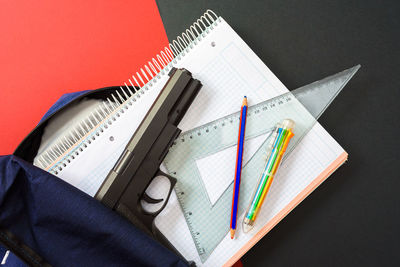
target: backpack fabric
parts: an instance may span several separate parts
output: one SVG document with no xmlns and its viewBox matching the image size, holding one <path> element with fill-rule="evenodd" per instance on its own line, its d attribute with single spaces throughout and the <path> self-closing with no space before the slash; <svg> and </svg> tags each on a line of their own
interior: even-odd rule
<svg viewBox="0 0 400 267">
<path fill-rule="evenodd" d="M 127 220 L 88 195 L 53 175 L 35 166 L 30 161 L 17 156 L 23 154 L 24 150 L 19 149 L 17 155 L 0 156 L 0 241 L 4 247 L 0 247 L 0 262 L 8 249 L 12 250 L 3 261 L 5 266 L 78 266 L 187 266 L 186 262 L 138 229 Z M 59 110 L 72 101 L 89 93 L 86 91 L 62 96 L 43 117 L 41 122 Z M 27 147 L 26 143 L 23 148 Z"/>
</svg>

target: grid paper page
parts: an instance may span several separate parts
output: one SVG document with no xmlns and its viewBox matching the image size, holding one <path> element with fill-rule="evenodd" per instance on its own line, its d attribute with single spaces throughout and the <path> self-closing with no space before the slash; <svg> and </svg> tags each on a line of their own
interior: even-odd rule
<svg viewBox="0 0 400 267">
<path fill-rule="evenodd" d="M 249 106 L 277 95 L 286 88 L 250 49 L 238 49 L 246 44 L 240 39 L 226 39 L 225 37 L 237 35 L 222 18 L 221 23 L 214 29 L 188 53 L 180 55 L 171 64 L 175 67 L 188 69 L 192 73 L 194 78 L 198 79 L 202 82 L 203 87 L 179 125 L 183 132 L 238 111 L 241 108 L 237 104 L 237 99 L 242 99 L 244 91 L 248 92 Z M 93 136 L 92 144 L 77 155 L 78 160 L 74 160 L 61 172 L 57 176 L 92 196 L 94 196 L 109 172 L 115 164 L 131 136 L 135 131 L 168 79 L 168 74 L 164 70 L 159 79 L 153 79 L 151 84 L 144 87 L 143 94 L 139 94 L 140 98 L 136 98 L 136 101 L 129 105 L 123 114 L 115 118 L 104 132 L 98 136 Z M 241 71 L 242 65 L 246 67 L 246 74 Z M 249 90 L 244 90 L 250 85 L 254 86 Z M 210 40 L 216 45 L 212 46 Z M 111 136 L 114 141 L 109 141 Z"/>
<path fill-rule="evenodd" d="M 219 118 L 231 113 L 224 113 L 224 108 L 235 107 L 237 112 L 240 108 L 240 102 L 244 94 L 249 98 L 249 106 L 288 91 L 287 90 L 226 22 L 222 20 L 216 28 L 190 56 L 190 61 L 183 60 L 178 66 L 185 67 L 192 71 L 193 75 L 202 81 L 204 88 L 194 102 L 189 110 L 195 112 L 184 118 L 180 125 L 184 131 L 209 122 L 201 116 L 207 112 L 217 112 Z M 256 225 L 250 234 L 243 234 L 240 227 L 238 228 L 235 241 L 232 241 L 228 235 L 217 247 L 203 265 L 199 257 L 175 194 L 171 195 L 170 202 L 166 208 L 156 219 L 156 225 L 163 233 L 186 258 L 195 261 L 198 266 L 219 266 L 224 264 L 237 252 L 267 223 L 305 188 L 323 171 L 345 151 L 336 142 L 318 123 L 301 142 L 286 161 L 276 177 L 265 202 L 267 203 L 258 216 Z M 214 86 L 218 87 L 213 95 L 208 95 L 209 88 Z M 212 100 L 222 104 L 218 107 L 213 107 Z M 238 219 L 239 224 L 243 218 L 243 213 Z M 210 46 L 213 41 L 217 45 L 214 47 Z M 220 192 L 225 191 L 221 187 Z"/>
<path fill-rule="evenodd" d="M 191 71 L 194 78 L 199 79 L 204 86 L 181 122 L 179 126 L 183 132 L 240 110 L 240 103 L 245 93 L 249 100 L 249 106 L 288 91 L 284 86 L 222 18 L 216 27 L 188 53 L 179 56 L 177 61 L 173 65 L 177 67 L 184 67 Z M 251 235 L 244 235 L 238 230 L 238 239 L 233 242 L 225 238 L 211 255 L 204 265 L 209 266 L 218 266 L 223 264 L 228 260 L 265 224 L 329 165 L 333 161 L 344 151 L 323 128 L 316 125 L 296 149 L 287 161 L 287 169 L 284 165 L 276 178 L 266 201 L 270 203 L 269 208 L 263 209 L 259 215 L 256 227 Z M 151 84 L 140 98 L 135 102 L 102 133 L 93 140 L 91 145 L 80 153 L 78 157 L 67 166 L 58 176 L 75 186 L 93 196 L 117 160 L 126 144 L 168 79 L 165 74 Z M 187 259 L 195 260 L 200 267 L 201 263 L 175 194 L 173 193 L 166 208 L 156 219 L 156 224 L 163 233 Z M 151 192 L 164 191 L 162 184 L 155 182 Z"/>
</svg>

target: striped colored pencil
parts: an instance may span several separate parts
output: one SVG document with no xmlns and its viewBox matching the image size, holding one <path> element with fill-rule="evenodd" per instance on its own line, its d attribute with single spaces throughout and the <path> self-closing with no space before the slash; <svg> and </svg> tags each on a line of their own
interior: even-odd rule
<svg viewBox="0 0 400 267">
<path fill-rule="evenodd" d="M 240 189 L 241 171 L 242 167 L 243 149 L 245 134 L 246 118 L 248 105 L 247 107 L 247 97 L 245 96 L 242 103 L 240 119 L 237 149 L 236 165 L 235 170 L 236 170 L 235 175 L 232 202 L 231 218 L 230 227 L 231 239 L 233 239 L 235 234 L 237 222 L 237 216 L 239 196 Z"/>
</svg>

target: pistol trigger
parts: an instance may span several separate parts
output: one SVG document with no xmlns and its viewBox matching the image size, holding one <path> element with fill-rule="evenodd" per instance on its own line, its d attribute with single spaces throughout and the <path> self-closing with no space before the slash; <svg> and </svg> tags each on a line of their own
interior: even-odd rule
<svg viewBox="0 0 400 267">
<path fill-rule="evenodd" d="M 156 204 L 161 202 L 165 199 L 156 199 L 152 198 L 145 192 L 143 195 L 142 201 L 143 200 L 150 204 Z"/>
</svg>

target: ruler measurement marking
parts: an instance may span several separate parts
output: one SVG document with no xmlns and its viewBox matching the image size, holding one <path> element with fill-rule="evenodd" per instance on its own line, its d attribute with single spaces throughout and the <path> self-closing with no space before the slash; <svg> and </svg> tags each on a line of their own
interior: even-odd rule
<svg viewBox="0 0 400 267">
<path fill-rule="evenodd" d="M 204 246 L 203 248 L 201 244 L 201 243 L 197 236 L 201 233 L 200 232 L 195 230 L 194 224 L 191 217 L 192 213 L 192 212 L 187 210 L 187 209 L 184 204 L 183 206 L 184 200 L 183 201 L 184 194 L 185 196 L 184 191 L 180 190 L 178 184 L 175 187 L 176 194 L 183 212 L 183 214 L 185 218 L 191 234 L 194 241 L 195 246 L 200 256 L 204 254 L 205 252 Z"/>
<path fill-rule="evenodd" d="M 228 122 L 232 123 L 236 120 L 240 120 L 240 113 L 235 113 L 214 121 L 208 123 L 192 130 L 184 132 L 180 135 L 181 143 L 182 140 L 198 138 L 202 136 L 202 132 L 208 133 L 212 130 L 218 129 L 220 127 L 226 127 L 226 123 Z M 262 112 L 274 110 L 279 107 L 276 106 L 291 102 L 292 98 L 286 95 L 263 102 L 257 104 L 249 107 L 248 116 L 255 115 L 261 115 Z M 282 99 L 286 101 L 286 103 L 282 101 Z M 172 145 L 176 145 L 176 142 Z M 270 106 L 268 109 L 268 104 Z"/>
</svg>

